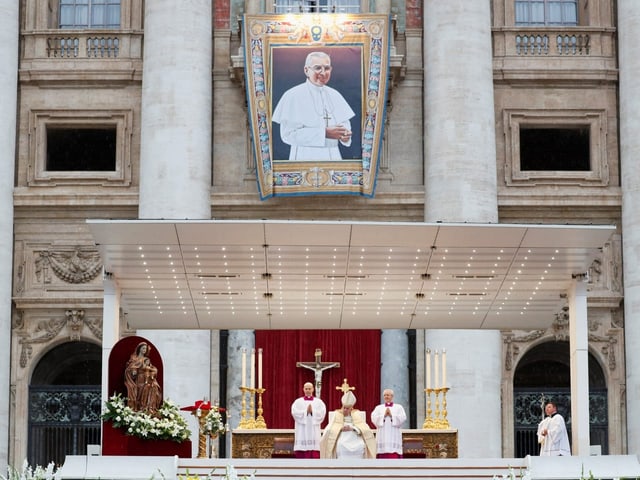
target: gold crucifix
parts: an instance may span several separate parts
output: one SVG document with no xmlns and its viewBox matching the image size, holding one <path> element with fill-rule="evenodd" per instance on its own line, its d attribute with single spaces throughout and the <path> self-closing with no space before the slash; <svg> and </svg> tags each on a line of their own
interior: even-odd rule
<svg viewBox="0 0 640 480">
<path fill-rule="evenodd" d="M 332 368 L 340 367 L 340 362 L 322 362 L 321 360 L 322 352 L 320 348 L 316 348 L 315 353 L 315 362 L 297 362 L 296 366 L 306 368 L 314 371 L 315 389 L 316 397 L 320 398 L 322 382 L 322 371 Z"/>
</svg>

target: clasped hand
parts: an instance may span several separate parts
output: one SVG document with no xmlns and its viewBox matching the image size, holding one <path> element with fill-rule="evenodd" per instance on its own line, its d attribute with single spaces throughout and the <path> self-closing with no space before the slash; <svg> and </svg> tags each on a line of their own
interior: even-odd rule
<svg viewBox="0 0 640 480">
<path fill-rule="evenodd" d="M 353 132 L 342 126 L 331 126 L 326 128 L 326 136 L 327 138 L 339 140 L 345 142 L 349 141 Z"/>
</svg>

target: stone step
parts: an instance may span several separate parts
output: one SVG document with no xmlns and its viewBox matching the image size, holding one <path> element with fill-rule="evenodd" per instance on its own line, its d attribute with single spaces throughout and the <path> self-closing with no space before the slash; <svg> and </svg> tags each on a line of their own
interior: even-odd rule
<svg viewBox="0 0 640 480">
<path fill-rule="evenodd" d="M 201 480 L 208 477 L 213 480 L 220 479 L 225 473 L 228 465 L 233 466 L 240 479 L 245 475 L 255 474 L 256 480 L 371 480 L 444 479 L 467 480 L 491 480 L 495 477 L 510 480 L 519 480 L 526 469 L 524 459 L 440 459 L 358 460 L 349 459 L 335 460 L 268 459 L 179 459 L 178 475 L 185 477 L 198 476 Z"/>
</svg>

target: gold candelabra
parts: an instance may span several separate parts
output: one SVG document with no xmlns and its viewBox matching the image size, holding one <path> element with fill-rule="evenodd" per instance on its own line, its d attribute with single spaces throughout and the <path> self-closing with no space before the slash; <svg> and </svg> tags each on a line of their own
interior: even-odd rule
<svg viewBox="0 0 640 480">
<path fill-rule="evenodd" d="M 446 397 L 449 387 L 443 387 L 435 389 L 430 388 L 424 389 L 427 395 L 426 416 L 423 425 L 423 429 L 433 429 L 444 430 L 451 429 L 447 417 L 447 404 Z M 434 394 L 435 405 L 435 410 L 432 409 L 432 394 Z M 440 403 L 439 393 L 442 393 L 442 403 Z"/>
<path fill-rule="evenodd" d="M 262 396 L 266 389 L 260 388 L 240 387 L 242 396 L 241 407 L 241 417 L 238 427 L 244 429 L 266 429 L 267 426 L 263 416 L 264 411 L 263 406 Z M 256 406 L 255 402 L 256 394 L 258 395 L 257 414 L 256 413 Z M 247 409 L 247 399 L 249 404 Z"/>
</svg>

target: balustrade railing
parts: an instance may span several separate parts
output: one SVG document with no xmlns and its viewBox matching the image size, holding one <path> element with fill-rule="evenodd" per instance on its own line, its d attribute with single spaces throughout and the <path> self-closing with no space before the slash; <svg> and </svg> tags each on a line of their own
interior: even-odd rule
<svg viewBox="0 0 640 480">
<path fill-rule="evenodd" d="M 44 59 L 137 59 L 142 59 L 142 32 L 106 32 L 67 30 L 59 30 L 49 31 L 26 33 L 24 37 L 25 46 L 23 56 L 24 61 Z"/>
<path fill-rule="evenodd" d="M 494 57 L 572 57 L 601 57 L 615 59 L 615 29 L 609 28 L 600 29 L 591 27 L 558 29 L 549 27 L 528 28 L 516 27 L 494 29 L 493 35 L 494 43 Z"/>
</svg>

